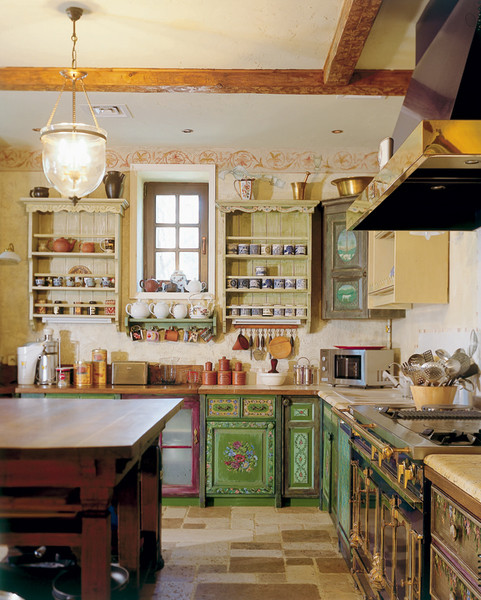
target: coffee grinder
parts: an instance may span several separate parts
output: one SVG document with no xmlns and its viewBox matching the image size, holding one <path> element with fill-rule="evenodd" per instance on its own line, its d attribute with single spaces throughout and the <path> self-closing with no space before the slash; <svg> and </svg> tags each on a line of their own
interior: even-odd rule
<svg viewBox="0 0 481 600">
<path fill-rule="evenodd" d="M 53 330 L 49 328 L 45 328 L 44 331 L 45 338 L 42 342 L 43 348 L 38 358 L 37 367 L 36 382 L 40 385 L 55 385 L 57 382 L 57 368 L 59 365 L 59 342 L 53 339 Z"/>
</svg>

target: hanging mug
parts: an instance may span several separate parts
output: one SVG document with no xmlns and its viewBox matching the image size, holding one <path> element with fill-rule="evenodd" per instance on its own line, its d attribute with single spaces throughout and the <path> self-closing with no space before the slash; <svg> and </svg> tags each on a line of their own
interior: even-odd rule
<svg viewBox="0 0 481 600">
<path fill-rule="evenodd" d="M 241 200 L 250 200 L 252 197 L 253 183 L 254 179 L 250 178 L 246 178 L 248 179 L 235 180 L 234 185 L 235 189 Z"/>
<path fill-rule="evenodd" d="M 115 240 L 112 238 L 106 238 L 100 242 L 100 249 L 105 252 L 108 253 L 113 253 L 115 248 Z"/>
</svg>

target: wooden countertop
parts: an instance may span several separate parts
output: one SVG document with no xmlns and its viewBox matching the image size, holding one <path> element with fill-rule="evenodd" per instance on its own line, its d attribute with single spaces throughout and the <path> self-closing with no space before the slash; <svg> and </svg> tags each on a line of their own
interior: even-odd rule
<svg viewBox="0 0 481 600">
<path fill-rule="evenodd" d="M 91 452 L 97 455 L 103 450 L 111 458 L 132 458 L 140 456 L 163 426 L 182 406 L 182 399 L 145 399 L 141 404 L 136 400 L 123 400 L 105 399 L 102 403 L 95 399 L 72 399 L 66 402 L 59 398 L 40 398 L 0 398 L 0 420 L 2 424 L 2 435 L 0 441 L 0 456 L 4 458 L 9 455 L 37 457 L 41 455 L 52 454 L 64 456 L 66 454 L 81 455 Z"/>
</svg>

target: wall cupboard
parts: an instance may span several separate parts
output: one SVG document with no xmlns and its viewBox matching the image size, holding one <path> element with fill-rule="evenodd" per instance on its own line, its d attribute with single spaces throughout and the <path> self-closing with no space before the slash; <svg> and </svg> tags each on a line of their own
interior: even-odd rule
<svg viewBox="0 0 481 600">
<path fill-rule="evenodd" d="M 114 323 L 119 327 L 119 301 L 121 285 L 121 219 L 129 203 L 124 199 L 83 199 L 75 206 L 68 198 L 21 198 L 28 215 L 28 271 L 29 317 L 32 328 L 38 323 L 53 320 L 64 322 Z M 65 237 L 71 243 L 75 240 L 70 251 L 61 252 L 53 250 L 53 240 Z M 105 240 L 110 240 L 107 251 L 103 250 L 106 246 Z M 83 251 L 87 246 L 94 251 Z"/>
</svg>

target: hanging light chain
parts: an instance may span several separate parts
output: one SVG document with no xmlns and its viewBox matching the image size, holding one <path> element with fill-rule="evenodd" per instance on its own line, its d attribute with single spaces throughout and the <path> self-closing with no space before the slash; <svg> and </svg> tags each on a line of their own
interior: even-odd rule
<svg viewBox="0 0 481 600">
<path fill-rule="evenodd" d="M 78 40 L 78 38 L 76 34 L 76 20 L 73 20 L 73 32 L 71 38 L 73 44 L 72 51 L 72 69 L 76 70 L 77 68 L 77 59 L 76 44 Z"/>
</svg>

